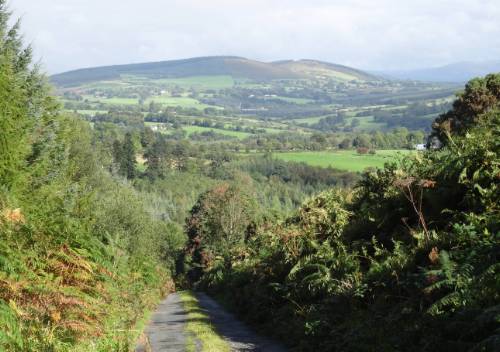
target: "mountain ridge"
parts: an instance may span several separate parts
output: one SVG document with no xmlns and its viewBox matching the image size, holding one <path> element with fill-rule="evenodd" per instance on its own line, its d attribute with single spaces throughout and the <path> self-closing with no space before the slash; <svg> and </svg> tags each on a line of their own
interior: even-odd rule
<svg viewBox="0 0 500 352">
<path fill-rule="evenodd" d="M 96 81 L 117 79 L 124 74 L 142 75 L 154 78 L 174 78 L 196 76 L 229 75 L 235 78 L 244 78 L 260 80 L 287 79 L 293 79 L 325 77 L 336 78 L 340 80 L 378 80 L 376 76 L 355 68 L 311 59 L 273 61 L 275 62 L 264 62 L 237 56 L 205 56 L 184 59 L 117 65 L 104 66 L 84 68 L 61 73 L 51 76 L 52 82 L 60 86 L 69 86 Z"/>
</svg>

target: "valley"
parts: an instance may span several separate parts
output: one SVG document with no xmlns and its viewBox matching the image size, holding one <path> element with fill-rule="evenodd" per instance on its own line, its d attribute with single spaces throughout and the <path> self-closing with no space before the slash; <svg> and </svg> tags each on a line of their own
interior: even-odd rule
<svg viewBox="0 0 500 352">
<path fill-rule="evenodd" d="M 55 1 L 50 5 L 26 0 L 32 27 L 42 51 L 40 55 L 26 40 L 6 1 L 0 0 L 0 352 L 221 352 L 225 351 L 370 352 L 496 352 L 500 350 L 500 73 L 489 73 L 498 63 L 457 64 L 425 70 L 371 73 L 354 67 L 312 59 L 276 60 L 313 54 L 346 63 L 399 64 L 410 67 L 420 61 L 438 64 L 445 58 L 460 57 L 457 45 L 470 55 L 481 54 L 480 41 L 469 33 L 495 29 L 494 3 L 480 8 L 494 20 L 473 21 L 479 12 L 447 6 L 454 20 L 468 18 L 467 26 L 454 26 L 439 7 L 391 3 L 390 9 L 367 1 L 326 5 L 322 2 L 226 2 L 198 2 Z M 54 61 L 52 70 L 117 62 L 147 62 L 78 69 L 48 76 L 36 58 L 47 53 Z M 153 62 L 154 58 L 227 52 L 243 52 L 269 61 L 234 56 L 208 56 Z M 485 58 L 495 54 L 491 40 L 486 41 Z M 454 39 L 438 33 L 445 27 Z"/>
<path fill-rule="evenodd" d="M 323 166 L 358 171 L 370 166 L 382 166 L 384 158 L 376 157 L 357 158 L 355 153 L 345 153 L 337 166 L 335 158 L 323 158 L 321 152 L 314 157 L 298 157 L 296 153 L 302 151 L 310 154 L 319 151 L 365 148 L 376 150 L 413 149 L 416 144 L 422 144 L 433 119 L 448 109 L 459 86 L 454 84 L 388 80 L 348 67 L 312 60 L 284 61 L 267 63 L 236 57 L 207 57 L 173 61 L 84 69 L 56 75 L 51 78 L 58 88 L 65 110 L 74 113 L 93 123 L 111 122 L 120 125 L 141 127 L 146 126 L 172 140 L 185 140 L 197 144 L 221 144 L 228 150 L 254 152 L 292 152 L 296 154 L 283 154 L 283 158 Z M 121 111 L 129 117 L 120 118 Z"/>
</svg>

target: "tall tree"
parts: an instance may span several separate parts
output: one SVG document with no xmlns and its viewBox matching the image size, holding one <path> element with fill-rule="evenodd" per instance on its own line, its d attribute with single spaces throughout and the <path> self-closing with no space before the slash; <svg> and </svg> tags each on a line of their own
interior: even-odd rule
<svg viewBox="0 0 500 352">
<path fill-rule="evenodd" d="M 210 261 L 213 255 L 223 256 L 226 266 L 231 262 L 231 251 L 236 247 L 244 242 L 248 228 L 256 218 L 257 208 L 252 189 L 247 186 L 251 181 L 247 180 L 232 184 L 224 183 L 201 195 L 191 211 L 191 215 L 186 221 L 186 231 L 189 238 L 188 251 L 192 253 L 199 265 L 206 268 L 211 265 Z"/>
<path fill-rule="evenodd" d="M 144 130 L 141 131 L 140 141 L 143 148 L 147 148 L 152 145 L 155 141 L 155 136 L 154 132 L 151 128 L 147 127 L 145 127 Z"/>
<path fill-rule="evenodd" d="M 34 134 L 31 138 L 32 145 L 26 138 L 35 126 L 41 131 L 46 116 L 55 112 L 55 104 L 53 99 L 48 96 L 44 78 L 38 71 L 37 67 L 31 67 L 32 51 L 29 46 L 23 47 L 22 38 L 19 32 L 20 26 L 19 20 L 10 28 L 8 24 L 11 14 L 7 7 L 5 0 L 0 0 L 0 186 L 10 187 L 15 178 L 16 172 L 25 165 L 31 152 L 31 160 L 37 159 L 37 140 L 40 134 Z"/>
<path fill-rule="evenodd" d="M 168 167 L 167 163 L 168 153 L 168 147 L 166 142 L 164 138 L 160 135 L 158 135 L 155 141 L 150 145 L 146 151 L 145 156 L 147 160 L 147 165 L 146 174 L 150 179 L 163 178 L 167 171 Z"/>
<path fill-rule="evenodd" d="M 124 141 L 122 147 L 122 155 L 120 168 L 122 175 L 126 176 L 129 179 L 133 179 L 136 175 L 136 163 L 137 165 L 135 147 L 132 135 L 129 131 L 125 135 Z"/>
</svg>

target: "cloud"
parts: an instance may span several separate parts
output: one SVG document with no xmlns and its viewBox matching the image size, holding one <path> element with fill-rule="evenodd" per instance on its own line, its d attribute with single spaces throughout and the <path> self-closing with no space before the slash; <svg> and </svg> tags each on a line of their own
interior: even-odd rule
<svg viewBox="0 0 500 352">
<path fill-rule="evenodd" d="M 99 65 L 161 60 L 210 55 L 236 55 L 265 60 L 274 60 L 292 58 L 314 58 L 364 68 L 389 69 L 434 66 L 458 61 L 500 59 L 500 2 L 496 0 L 327 0 L 287 0 L 210 0 L 51 0 L 49 6 L 46 1 L 26 0 L 11 0 L 10 7 L 23 18 L 23 26 L 27 39 L 33 42 L 37 52 L 50 72 L 59 72 L 75 68 Z"/>
</svg>

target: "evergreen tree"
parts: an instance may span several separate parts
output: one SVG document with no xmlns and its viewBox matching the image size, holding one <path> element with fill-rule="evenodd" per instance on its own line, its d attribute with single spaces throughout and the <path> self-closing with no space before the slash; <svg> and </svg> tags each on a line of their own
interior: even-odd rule
<svg viewBox="0 0 500 352">
<path fill-rule="evenodd" d="M 32 135 L 30 139 L 33 144 L 28 143 L 28 136 L 37 125 L 40 131 L 48 116 L 52 115 L 55 110 L 54 100 L 48 95 L 43 76 L 38 73 L 37 67 L 30 67 L 32 59 L 32 51 L 29 46 L 23 47 L 22 38 L 19 32 L 20 26 L 19 20 L 10 28 L 8 24 L 11 13 L 7 10 L 6 0 L 0 0 L 0 184 L 9 188 L 16 178 L 15 174 L 30 160 L 36 159 L 39 134 Z"/>
<path fill-rule="evenodd" d="M 127 177 L 127 179 L 131 179 L 135 178 L 136 174 L 136 162 L 137 164 L 136 157 L 135 148 L 131 132 L 126 132 L 124 140 L 122 147 L 122 151 L 120 169 L 121 174 Z"/>
<path fill-rule="evenodd" d="M 146 173 L 149 178 L 153 180 L 157 178 L 163 178 L 166 172 L 167 165 L 166 167 L 167 152 L 168 154 L 166 141 L 159 135 L 156 141 L 146 150 L 145 156 L 147 159 L 147 166 Z"/>
<path fill-rule="evenodd" d="M 131 133 L 129 132 L 125 135 L 123 143 L 116 139 L 113 143 L 112 149 L 113 157 L 115 165 L 117 165 L 119 174 L 128 178 L 129 179 L 135 178 L 136 174 L 136 165 L 135 148 Z"/>
<path fill-rule="evenodd" d="M 119 166 L 121 165 L 122 155 L 122 146 L 121 142 L 117 139 L 113 142 L 112 150 L 114 163 Z"/>
<path fill-rule="evenodd" d="M 150 146 L 154 143 L 155 139 L 155 135 L 152 129 L 148 127 L 145 128 L 145 129 L 141 131 L 141 134 L 140 141 L 143 148 L 146 148 Z"/>
</svg>

